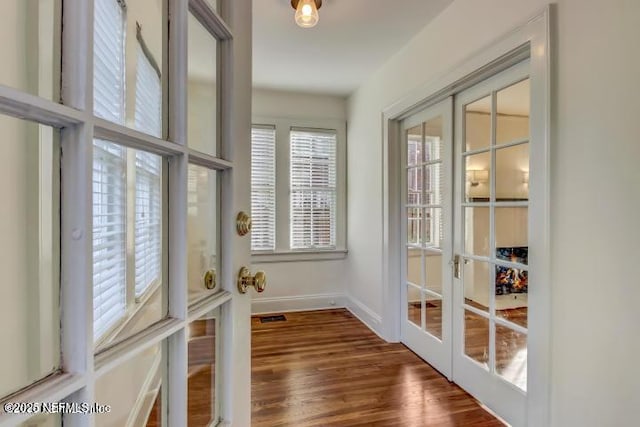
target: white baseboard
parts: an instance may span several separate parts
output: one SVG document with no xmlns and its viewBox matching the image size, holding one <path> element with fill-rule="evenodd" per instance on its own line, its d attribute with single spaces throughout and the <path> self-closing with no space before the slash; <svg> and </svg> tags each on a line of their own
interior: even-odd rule
<svg viewBox="0 0 640 427">
<path fill-rule="evenodd" d="M 351 296 L 347 296 L 347 309 L 362 322 L 381 338 L 384 339 L 381 332 L 381 328 L 382 324 L 381 320 L 381 316 L 377 314 L 364 304 Z"/>
<path fill-rule="evenodd" d="M 252 300 L 252 314 L 256 314 L 299 311 L 314 310 L 337 308 L 345 308 L 347 305 L 347 299 L 345 295 L 341 293 L 334 293 L 330 294 L 314 294 L 297 296 L 266 298 L 257 298 Z"/>
</svg>

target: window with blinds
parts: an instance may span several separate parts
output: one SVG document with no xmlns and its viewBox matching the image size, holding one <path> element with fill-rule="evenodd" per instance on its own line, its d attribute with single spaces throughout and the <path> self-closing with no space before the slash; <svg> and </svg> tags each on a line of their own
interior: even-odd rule
<svg viewBox="0 0 640 427">
<path fill-rule="evenodd" d="M 113 326 L 125 315 L 126 306 L 126 148 L 103 140 L 95 140 L 93 159 L 93 295 L 94 317 L 94 337 L 97 339 Z"/>
<path fill-rule="evenodd" d="M 298 128 L 292 128 L 290 134 L 290 245 L 292 249 L 332 249 L 336 247 L 336 204 L 337 194 L 336 190 L 337 172 L 336 158 L 337 144 L 336 131 Z"/>
<path fill-rule="evenodd" d="M 116 0 L 96 0 L 94 14 L 95 19 L 94 30 L 94 115 L 119 124 L 125 124 L 125 19 L 123 6 Z"/>
<path fill-rule="evenodd" d="M 161 157 L 147 152 L 136 151 L 135 218 L 135 296 L 139 297 L 152 285 L 160 282 L 161 277 L 162 237 L 161 175 L 162 161 Z"/>
<path fill-rule="evenodd" d="M 141 33 L 141 28 L 138 24 L 137 29 L 137 40 L 138 38 L 136 61 L 137 59 L 136 74 L 135 109 L 135 128 L 141 131 L 157 137 L 162 137 L 162 97 L 161 78 L 160 71 L 156 62 L 147 48 Z"/>
<path fill-rule="evenodd" d="M 254 126 L 252 128 L 251 169 L 251 213 L 252 219 L 251 246 L 252 250 L 275 250 L 276 213 L 276 160 L 275 155 L 276 133 L 274 126 Z"/>
</svg>

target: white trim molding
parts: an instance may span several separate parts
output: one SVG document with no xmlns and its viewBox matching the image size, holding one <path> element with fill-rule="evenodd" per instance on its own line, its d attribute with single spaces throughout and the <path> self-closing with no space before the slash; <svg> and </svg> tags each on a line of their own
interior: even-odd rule
<svg viewBox="0 0 640 427">
<path fill-rule="evenodd" d="M 252 314 L 258 314 L 288 312 L 342 308 L 347 307 L 347 297 L 342 293 L 328 293 L 326 294 L 314 294 L 295 296 L 260 298 L 256 298 L 252 300 Z"/>
<path fill-rule="evenodd" d="M 381 332 L 382 328 L 382 320 L 380 316 L 363 303 L 349 295 L 347 301 L 347 309 L 364 324 L 381 338 L 385 339 Z"/>
<path fill-rule="evenodd" d="M 474 85 L 526 59 L 530 58 L 531 104 L 531 140 L 537 142 L 529 155 L 533 166 L 530 178 L 530 198 L 537 201 L 530 209 L 530 223 L 538 238 L 530 244 L 530 262 L 535 264 L 536 281 L 539 285 L 529 295 L 530 307 L 537 307 L 529 313 L 527 419 L 529 426 L 542 426 L 550 424 L 551 343 L 550 338 L 551 308 L 550 242 L 550 184 L 551 86 L 551 33 L 552 5 L 548 7 L 517 28 L 494 41 L 461 63 L 389 106 L 382 112 L 383 146 L 383 243 L 382 265 L 384 305 L 380 322 L 381 335 L 389 342 L 400 341 L 401 303 L 401 287 L 397 286 L 401 273 L 401 254 L 398 249 L 401 244 L 401 182 L 400 121 L 410 115 Z M 362 307 L 354 303 L 354 312 Z"/>
</svg>

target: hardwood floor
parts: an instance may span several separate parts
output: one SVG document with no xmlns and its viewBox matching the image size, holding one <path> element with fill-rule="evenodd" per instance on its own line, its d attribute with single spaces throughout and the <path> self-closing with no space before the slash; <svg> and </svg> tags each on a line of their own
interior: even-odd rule
<svg viewBox="0 0 640 427">
<path fill-rule="evenodd" d="M 475 426 L 479 427 L 502 426 L 500 422 L 480 407 L 474 399 L 458 387 L 450 383 L 436 371 L 401 344 L 390 344 L 383 341 L 346 310 L 341 309 L 286 314 L 287 322 L 261 323 L 257 316 L 252 319 L 252 427 L 363 426 L 395 426 L 418 427 Z"/>
</svg>

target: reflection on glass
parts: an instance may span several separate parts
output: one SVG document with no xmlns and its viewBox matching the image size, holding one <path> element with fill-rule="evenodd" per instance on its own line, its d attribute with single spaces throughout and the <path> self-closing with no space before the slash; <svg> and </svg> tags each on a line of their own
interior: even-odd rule
<svg viewBox="0 0 640 427">
<path fill-rule="evenodd" d="M 474 360 L 488 369 L 489 355 L 489 320 L 469 310 L 465 310 L 464 327 L 464 354 Z"/>
<path fill-rule="evenodd" d="M 465 106 L 465 130 L 466 144 L 465 151 L 472 151 L 484 148 L 489 147 L 491 139 L 491 96 L 486 97 Z"/>
<path fill-rule="evenodd" d="M 442 279 L 443 271 L 443 259 L 442 252 L 438 250 L 425 249 L 424 253 L 426 278 L 426 289 L 441 295 L 443 291 L 443 283 Z"/>
<path fill-rule="evenodd" d="M 465 191 L 465 202 L 478 202 L 489 201 L 490 193 L 490 179 L 491 157 L 490 152 L 483 152 L 483 153 L 467 156 L 465 158 L 465 176 L 466 180 Z"/>
<path fill-rule="evenodd" d="M 131 149 L 103 140 L 94 140 L 93 166 L 93 287 L 94 339 L 98 350 L 133 335 L 165 317 L 167 310 L 163 303 L 162 275 L 162 157 L 150 153 Z"/>
<path fill-rule="evenodd" d="M 422 164 L 423 159 L 422 156 L 422 124 L 407 130 L 407 166 L 414 166 Z"/>
<path fill-rule="evenodd" d="M 424 243 L 425 247 L 432 247 L 439 248 L 443 239 L 443 234 L 444 230 L 443 225 L 442 208 L 429 208 L 424 210 L 425 220 Z"/>
<path fill-rule="evenodd" d="M 217 324 L 219 317 L 219 309 L 213 311 L 190 323 L 189 328 L 188 355 L 188 426 L 193 427 L 207 427 L 217 420 L 216 385 L 216 357 L 218 346 Z"/>
<path fill-rule="evenodd" d="M 424 175 L 425 180 L 424 185 L 424 193 L 425 204 L 430 205 L 440 205 L 442 202 L 444 188 L 443 183 L 443 171 L 440 163 L 425 166 Z"/>
<path fill-rule="evenodd" d="M 57 427 L 62 426 L 62 418 L 60 414 L 48 414 L 40 413 L 30 418 L 26 421 L 18 425 L 18 427 Z"/>
<path fill-rule="evenodd" d="M 57 101 L 59 97 L 60 63 L 60 35 L 61 9 L 58 1 L 52 0 L 27 1 L 23 0 L 2 0 L 0 4 L 0 13 L 2 25 L 2 36 L 3 42 L 0 46 L 0 56 L 5 59 L 0 70 L 0 84 L 51 100 Z"/>
<path fill-rule="evenodd" d="M 529 78 L 523 81 L 508 87 L 497 92 L 496 140 L 496 144 L 501 144 L 529 138 L 530 93 L 530 89 Z"/>
<path fill-rule="evenodd" d="M 528 207 L 500 207 L 495 209 L 496 243 L 497 257 L 505 260 L 524 264 L 528 263 Z"/>
<path fill-rule="evenodd" d="M 433 161 L 442 159 L 442 140 L 443 136 L 442 117 L 439 116 L 424 123 L 425 129 L 425 143 L 424 158 L 425 162 Z"/>
<path fill-rule="evenodd" d="M 207 288 L 204 279 L 206 272 L 217 275 L 218 269 L 218 251 L 218 193 L 216 171 L 193 165 L 189 165 L 188 178 L 188 217 L 187 226 L 188 248 L 188 278 L 189 300 L 193 301 L 219 290 L 219 285 L 212 289 Z"/>
<path fill-rule="evenodd" d="M 407 244 L 420 244 L 422 240 L 422 208 L 407 208 Z"/>
<path fill-rule="evenodd" d="M 163 3 L 156 0 L 139 0 L 125 3 L 113 0 L 96 0 L 94 10 L 95 18 L 94 37 L 94 112 L 96 116 L 158 137 L 162 137 L 162 72 L 161 67 L 163 63 Z"/>
<path fill-rule="evenodd" d="M 422 327 L 422 301 L 421 292 L 419 288 L 407 284 L 407 293 L 408 315 L 408 319 L 413 323 L 420 328 Z"/>
<path fill-rule="evenodd" d="M 50 127 L 0 115 L 0 134 L 4 135 L 0 148 L 0 156 L 3 160 L 3 165 L 0 169 L 0 196 L 3 202 L 0 234 L 2 241 L 0 252 L 0 267 L 2 274 L 0 285 L 0 321 L 3 326 L 0 371 L 0 396 L 5 396 L 31 384 L 57 370 L 60 365 L 59 258 L 59 149 L 58 132 Z"/>
<path fill-rule="evenodd" d="M 160 426 L 162 417 L 162 394 L 164 390 L 162 386 L 164 373 L 163 368 L 166 362 L 163 358 L 161 345 L 157 344 L 125 361 L 97 379 L 95 385 L 95 400 L 99 405 L 111 405 L 111 412 L 102 414 L 95 414 L 95 427 L 148 426 Z"/>
<path fill-rule="evenodd" d="M 422 195 L 423 185 L 423 167 L 412 167 L 407 170 L 407 204 L 412 205 L 418 205 L 423 203 Z"/>
<path fill-rule="evenodd" d="M 417 249 L 407 248 L 407 281 L 413 284 L 418 286 L 422 286 L 422 249 Z"/>
<path fill-rule="evenodd" d="M 427 295 L 425 303 L 425 328 L 427 332 L 439 339 L 442 339 L 442 298 L 438 296 Z"/>
<path fill-rule="evenodd" d="M 464 231 L 465 253 L 480 256 L 490 256 L 489 245 L 490 223 L 490 215 L 489 208 L 485 207 L 466 207 L 464 210 Z"/>
<path fill-rule="evenodd" d="M 496 150 L 496 196 L 498 201 L 505 200 L 528 200 L 529 144 L 526 143 Z"/>
<path fill-rule="evenodd" d="M 218 155 L 218 109 L 217 86 L 217 42 L 210 32 L 190 13 L 188 23 L 188 144 L 190 148 L 214 156 Z"/>
<path fill-rule="evenodd" d="M 500 325 L 496 325 L 495 329 L 496 367 L 495 365 L 496 373 L 526 392 L 527 386 L 527 336 L 509 328 Z"/>
<path fill-rule="evenodd" d="M 490 272 L 489 263 L 470 259 L 463 260 L 463 284 L 465 304 L 469 305 L 477 309 L 484 311 L 488 311 L 491 290 L 490 281 Z"/>
</svg>

